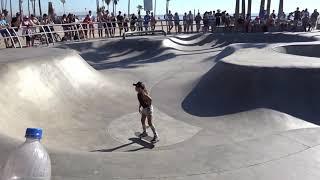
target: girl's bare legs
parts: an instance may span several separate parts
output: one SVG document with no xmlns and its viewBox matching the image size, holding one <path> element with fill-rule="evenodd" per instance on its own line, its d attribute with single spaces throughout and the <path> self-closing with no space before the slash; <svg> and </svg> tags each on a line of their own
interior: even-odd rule
<svg viewBox="0 0 320 180">
<path fill-rule="evenodd" d="M 146 117 L 147 119 L 146 115 L 142 114 L 141 115 L 141 121 L 143 132 L 144 133 L 146 133 Z"/>
<path fill-rule="evenodd" d="M 153 119 L 152 115 L 148 115 L 147 117 L 148 121 L 148 124 L 150 128 L 151 128 L 154 135 L 154 137 L 158 138 L 158 134 L 157 133 L 154 125 L 152 121 L 153 121 Z"/>
</svg>

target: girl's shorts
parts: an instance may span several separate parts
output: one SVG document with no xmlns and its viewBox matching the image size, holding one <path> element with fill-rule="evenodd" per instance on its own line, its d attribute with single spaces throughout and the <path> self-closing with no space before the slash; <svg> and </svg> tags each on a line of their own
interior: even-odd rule
<svg viewBox="0 0 320 180">
<path fill-rule="evenodd" d="M 153 106 L 149 106 L 151 107 L 143 108 L 141 113 L 146 116 L 149 116 L 153 114 Z"/>
</svg>

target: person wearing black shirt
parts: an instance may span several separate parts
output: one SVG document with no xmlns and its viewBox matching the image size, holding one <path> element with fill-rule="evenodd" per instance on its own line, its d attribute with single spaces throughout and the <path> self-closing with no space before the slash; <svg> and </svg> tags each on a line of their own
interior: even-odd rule
<svg viewBox="0 0 320 180">
<path fill-rule="evenodd" d="M 124 18 L 121 13 L 121 11 L 119 11 L 119 13 L 117 17 L 118 26 L 120 31 L 120 36 L 121 36 L 123 28 Z"/>
<path fill-rule="evenodd" d="M 137 93 L 137 97 L 139 102 L 139 112 L 141 115 L 141 120 L 143 132 L 138 136 L 141 138 L 148 136 L 146 129 L 146 119 L 148 119 L 148 124 L 150 128 L 151 128 L 154 135 L 154 137 L 151 142 L 154 143 L 158 142 L 159 141 L 159 137 L 157 132 L 153 123 L 153 112 L 152 99 L 147 91 L 145 85 L 141 82 L 137 82 L 139 83 L 133 84 Z M 142 111 L 141 109 L 142 107 Z"/>
<path fill-rule="evenodd" d="M 216 27 L 220 26 L 221 22 L 221 18 L 222 14 L 221 15 L 220 10 L 217 10 L 219 11 L 215 14 L 216 20 Z"/>
</svg>

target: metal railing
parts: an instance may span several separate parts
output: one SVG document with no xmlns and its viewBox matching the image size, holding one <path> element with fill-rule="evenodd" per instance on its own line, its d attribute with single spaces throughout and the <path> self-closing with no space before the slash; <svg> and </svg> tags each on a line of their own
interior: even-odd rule
<svg viewBox="0 0 320 180">
<path fill-rule="evenodd" d="M 18 28 L 9 27 L 4 29 L 6 36 L 1 38 L 0 40 L 4 40 L 7 46 L 11 42 L 13 48 L 21 48 L 25 46 L 22 40 L 25 39 L 30 39 L 32 46 L 36 40 L 41 45 L 49 46 L 59 42 L 72 41 L 84 41 L 90 39 L 124 37 L 129 34 L 133 35 L 136 34 L 145 34 L 143 35 L 154 34 L 153 32 L 169 33 L 172 31 L 176 31 L 176 33 L 197 32 L 202 32 L 210 29 L 211 27 L 212 32 L 223 31 L 221 32 L 228 31 L 245 32 L 245 25 L 237 25 L 232 21 L 229 26 L 209 26 L 205 27 L 202 20 L 200 24 L 194 22 L 191 24 L 187 24 L 181 20 L 179 22 L 179 26 L 175 26 L 175 21 L 157 20 L 157 24 L 143 24 L 143 22 L 137 22 L 132 25 L 129 21 L 125 27 L 123 23 L 115 22 L 109 22 L 81 23 L 59 24 L 37 25 L 29 27 L 22 26 Z M 288 26 L 292 26 L 292 22 L 287 21 L 283 22 L 277 22 L 272 26 L 278 29 L 284 24 Z M 250 24 L 251 28 L 259 27 L 257 31 L 261 31 L 262 24 L 255 24 Z M 316 28 L 320 24 L 318 19 Z M 189 29 L 194 29 L 191 31 L 187 30 Z"/>
</svg>

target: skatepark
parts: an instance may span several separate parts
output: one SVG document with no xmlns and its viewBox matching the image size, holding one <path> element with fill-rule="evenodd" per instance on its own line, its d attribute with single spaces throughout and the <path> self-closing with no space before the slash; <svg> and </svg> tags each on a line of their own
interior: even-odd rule
<svg viewBox="0 0 320 180">
<path fill-rule="evenodd" d="M 46 48 L 11 49 L 1 50 L 0 88 L 0 172 L 9 153 L 24 140 L 25 129 L 29 127 L 40 127 L 44 129 L 43 143 L 49 151 L 52 163 L 52 180 L 141 179 L 145 180 L 160 179 L 173 180 L 210 179 L 214 180 L 227 179 L 263 180 L 276 179 L 288 180 L 309 179 L 319 179 L 320 156 L 319 102 L 320 82 L 320 32 L 311 33 L 225 33 L 170 36 L 131 37 L 124 40 L 120 39 L 98 40 L 60 44 Z M 154 121 L 160 136 L 160 142 L 153 145 L 136 137 L 141 130 L 136 93 L 132 84 L 138 81 L 145 82 L 153 98 L 154 114 Z"/>
</svg>

